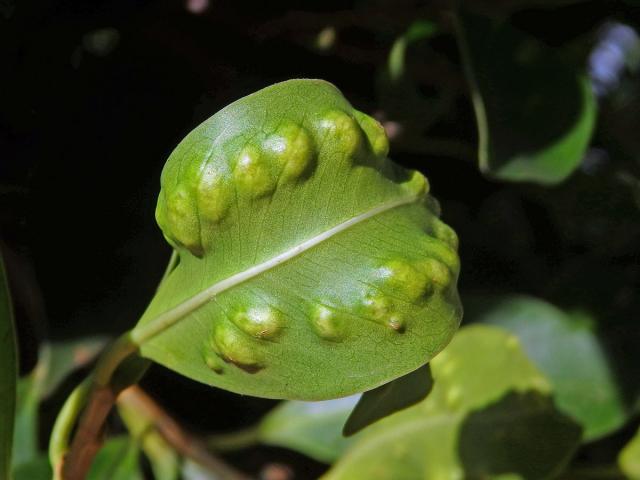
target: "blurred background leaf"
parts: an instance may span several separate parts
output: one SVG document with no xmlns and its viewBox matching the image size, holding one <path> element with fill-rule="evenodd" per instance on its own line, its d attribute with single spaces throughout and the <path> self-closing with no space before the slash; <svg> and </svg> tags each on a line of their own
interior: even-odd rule
<svg viewBox="0 0 640 480">
<path fill-rule="evenodd" d="M 135 442 L 130 438 L 126 436 L 118 436 L 110 439 L 105 443 L 96 456 L 93 462 L 90 470 L 87 476 L 87 480 L 143 480 L 144 477 L 139 465 L 139 450 Z"/>
<path fill-rule="evenodd" d="M 349 436 L 354 434 L 371 424 L 381 419 L 411 406 L 425 399 L 433 387 L 433 380 L 429 364 L 425 365 L 410 373 L 369 391 L 364 392 L 345 423 L 343 430 L 344 435 Z"/>
<path fill-rule="evenodd" d="M 257 436 L 259 440 L 265 444 L 282 446 L 298 451 L 321 462 L 331 463 L 337 459 L 354 440 L 342 435 L 343 426 L 361 396 L 355 395 L 339 399 L 317 402 L 288 401 L 282 403 L 271 412 L 266 415 L 260 423 Z"/>
<path fill-rule="evenodd" d="M 14 416 L 16 409 L 17 383 L 17 363 L 16 338 L 8 279 L 5 269 L 2 251 L 0 249 L 0 366 L 0 416 L 0 478 L 10 478 L 11 472 Z"/>
<path fill-rule="evenodd" d="M 474 302 L 467 303 L 468 319 L 501 327 L 516 335 L 528 356 L 550 381 L 553 387 L 555 401 L 560 410 L 570 416 L 584 428 L 583 437 L 586 442 L 615 431 L 628 419 L 629 411 L 618 385 L 615 373 L 610 367 L 605 350 L 598 340 L 595 320 L 583 313 L 568 314 L 546 302 L 532 297 L 514 296 L 492 301 L 479 299 L 482 306 L 474 308 Z"/>
<path fill-rule="evenodd" d="M 436 384 L 431 394 L 419 404 L 382 420 L 365 430 L 327 474 L 326 479 L 361 478 L 411 478 L 417 475 L 426 478 L 438 478 L 443 475 L 470 478 L 496 478 L 504 474 L 514 474 L 514 478 L 545 478 L 557 471 L 569 460 L 580 440 L 580 427 L 556 410 L 550 397 L 550 385 L 523 353 L 516 337 L 495 327 L 477 325 L 463 328 L 445 350 L 430 363 Z"/>
<path fill-rule="evenodd" d="M 580 68 L 568 64 L 559 54 L 532 37 L 516 30 L 506 22 L 464 14 L 458 18 L 458 34 L 463 61 L 477 120 L 479 143 L 478 155 L 481 170 L 494 178 L 512 181 L 529 181 L 544 184 L 555 184 L 565 179 L 580 165 L 590 141 L 595 123 L 597 106 L 589 81 Z"/>
</svg>

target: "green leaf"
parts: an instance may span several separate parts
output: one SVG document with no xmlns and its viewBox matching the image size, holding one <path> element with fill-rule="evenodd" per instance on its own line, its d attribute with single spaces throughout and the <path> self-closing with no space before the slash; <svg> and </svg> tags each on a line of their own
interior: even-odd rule
<svg viewBox="0 0 640 480">
<path fill-rule="evenodd" d="M 122 398 L 128 393 L 124 392 L 119 398 L 118 403 L 118 411 L 128 430 L 132 437 L 138 444 L 148 459 L 154 474 L 155 480 L 175 480 L 179 478 L 180 468 L 180 456 L 158 431 L 153 424 L 153 420 L 146 410 L 139 408 L 134 408 Z"/>
<path fill-rule="evenodd" d="M 359 434 L 356 441 L 324 478 L 332 480 L 359 478 L 382 479 L 411 478 L 504 478 L 507 473 L 513 478 L 537 479 L 549 477 L 567 462 L 579 442 L 580 430 L 572 421 L 555 410 L 549 396 L 551 387 L 525 355 L 515 337 L 495 327 L 476 325 L 461 329 L 446 350 L 432 360 L 431 367 L 435 383 L 432 393 L 419 404 L 381 420 Z"/>
<path fill-rule="evenodd" d="M 427 39 L 438 33 L 438 26 L 434 22 L 427 20 L 418 20 L 413 23 L 404 34 L 398 37 L 394 43 L 389 54 L 388 65 L 388 72 L 390 80 L 394 82 L 404 76 L 405 70 L 405 65 L 406 49 L 413 43 L 420 40 Z"/>
<path fill-rule="evenodd" d="M 585 74 L 557 56 L 556 52 L 534 38 L 512 28 L 506 23 L 497 23 L 485 18 L 463 15 L 458 22 L 458 37 L 467 79 L 469 83 L 478 126 L 480 167 L 483 172 L 498 179 L 512 181 L 529 181 L 544 184 L 554 184 L 566 179 L 579 165 L 589 144 L 596 120 L 597 106 L 590 84 Z"/>
<path fill-rule="evenodd" d="M 12 457 L 12 465 L 15 467 L 19 466 L 36 458 L 39 454 L 38 447 L 38 426 L 39 384 L 43 371 L 38 365 L 28 376 L 19 379 L 17 393 L 17 404 L 14 425 L 14 438 L 13 436 L 14 449 Z"/>
<path fill-rule="evenodd" d="M 594 327 L 595 321 L 583 314 L 567 314 L 550 304 L 535 298 L 523 296 L 516 296 L 493 301 L 483 306 L 484 312 L 470 316 L 474 320 L 499 326 L 508 330 L 518 337 L 529 357 L 553 384 L 555 401 L 559 409 L 572 417 L 583 426 L 585 440 L 589 441 L 603 436 L 618 428 L 626 421 L 628 414 L 623 395 L 616 382 L 616 376 L 609 363 L 605 352 L 599 342 Z"/>
<path fill-rule="evenodd" d="M 110 438 L 97 454 L 92 464 L 89 472 L 87 476 L 87 480 L 143 480 L 143 475 L 140 469 L 138 460 L 139 452 L 137 445 L 131 438 L 124 436 Z"/>
<path fill-rule="evenodd" d="M 258 435 L 260 442 L 270 445 L 285 447 L 302 453 L 321 462 L 332 463 L 338 458 L 353 441 L 353 438 L 345 438 L 342 434 L 342 428 L 361 395 L 353 395 L 345 398 L 317 402 L 287 401 L 282 403 L 264 417 L 259 426 Z"/>
<path fill-rule="evenodd" d="M 450 341 L 461 319 L 461 310 L 456 287 L 459 265 L 456 234 L 438 218 L 436 201 L 428 194 L 427 182 L 421 173 L 408 171 L 387 160 L 388 141 L 379 123 L 353 108 L 333 85 L 320 80 L 293 80 L 268 87 L 228 106 L 196 128 L 175 149 L 164 168 L 156 216 L 164 234 L 179 252 L 180 262 L 166 278 L 130 338 L 140 346 L 142 355 L 193 379 L 235 392 L 263 397 L 314 400 L 334 398 L 377 387 L 424 365 Z"/>
<path fill-rule="evenodd" d="M 53 473 L 47 455 L 41 454 L 30 460 L 15 467 L 13 473 L 13 480 L 50 480 Z"/>
<path fill-rule="evenodd" d="M 426 364 L 415 371 L 386 384 L 364 393 L 358 402 L 345 424 L 343 431 L 346 436 L 352 435 L 373 423 L 387 416 L 411 406 L 426 398 L 433 386 L 433 380 L 431 373 L 430 366 Z"/>
<path fill-rule="evenodd" d="M 44 364 L 46 370 L 46 374 L 40 387 L 40 394 L 43 399 L 50 396 L 71 373 L 76 370 L 85 366 L 93 360 L 105 345 L 108 339 L 103 336 L 96 336 L 94 337 L 87 337 L 46 344 L 40 350 L 40 363 Z"/>
<path fill-rule="evenodd" d="M 618 458 L 618 464 L 623 473 L 631 480 L 640 480 L 640 429 L 638 431 L 628 444 L 622 450 Z"/>
<path fill-rule="evenodd" d="M 17 369 L 17 347 L 16 338 L 8 280 L 5 269 L 1 250 L 0 252 L 0 427 L 0 478 L 10 478 L 14 418 L 16 407 Z"/>
</svg>

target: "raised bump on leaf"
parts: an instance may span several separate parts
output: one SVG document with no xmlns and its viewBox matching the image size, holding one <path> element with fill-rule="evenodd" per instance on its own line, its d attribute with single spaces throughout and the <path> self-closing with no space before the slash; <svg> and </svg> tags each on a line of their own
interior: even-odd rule
<svg viewBox="0 0 640 480">
<path fill-rule="evenodd" d="M 319 126 L 324 138 L 333 137 L 338 140 L 339 149 L 348 159 L 352 159 L 356 156 L 363 144 L 363 136 L 362 131 L 359 125 L 353 117 L 345 112 L 337 110 L 334 110 L 326 113 L 320 122 Z"/>
<path fill-rule="evenodd" d="M 243 148 L 238 157 L 234 170 L 234 177 L 239 191 L 253 198 L 259 198 L 272 193 L 276 187 L 276 180 L 271 171 L 271 167 L 268 160 L 262 151 L 257 147 L 253 145 L 248 145 Z"/>
<path fill-rule="evenodd" d="M 288 182 L 296 180 L 302 177 L 310 168 L 313 162 L 314 150 L 313 140 L 305 129 L 292 123 L 288 122 L 279 127 L 277 131 L 263 142 L 263 146 L 266 152 L 270 153 L 274 158 L 276 164 L 280 172 L 280 180 L 283 182 Z"/>
<path fill-rule="evenodd" d="M 227 214 L 230 207 L 234 199 L 234 192 L 230 180 L 220 166 L 210 160 L 204 167 L 197 185 L 196 195 L 198 202 L 198 210 L 201 217 L 214 223 L 221 221 Z"/>
<path fill-rule="evenodd" d="M 406 320 L 398 310 L 394 302 L 390 297 L 386 296 L 378 291 L 368 293 L 363 300 L 362 305 L 364 311 L 364 315 L 375 322 L 385 326 L 399 333 L 403 333 L 406 328 Z"/>
<path fill-rule="evenodd" d="M 215 325 L 212 337 L 212 345 L 215 352 L 219 354 L 222 359 L 248 372 L 253 373 L 264 367 L 254 346 L 250 343 L 250 339 L 243 335 L 235 326 L 222 322 L 220 322 Z"/>
<path fill-rule="evenodd" d="M 343 320 L 339 314 L 325 305 L 318 305 L 314 310 L 311 318 L 312 326 L 317 335 L 326 340 L 339 341 L 343 340 L 345 336 Z"/>
<path fill-rule="evenodd" d="M 409 192 L 416 195 L 424 195 L 429 192 L 430 188 L 427 178 L 423 174 L 415 170 L 411 172 L 411 176 L 409 180 L 403 184 L 403 187 Z"/>
<path fill-rule="evenodd" d="M 386 264 L 378 269 L 378 275 L 382 281 L 383 288 L 400 295 L 412 302 L 417 300 L 429 293 L 429 277 L 423 272 L 417 269 L 412 265 L 406 262 L 399 260 L 394 260 Z"/>
<path fill-rule="evenodd" d="M 180 185 L 174 189 L 170 196 L 166 201 L 167 208 L 166 213 L 166 220 L 174 241 L 190 250 L 194 255 L 198 256 L 202 255 L 203 251 L 202 245 L 200 239 L 200 230 L 198 217 L 196 213 L 196 203 L 191 191 L 186 185 Z"/>
<path fill-rule="evenodd" d="M 354 111 L 354 114 L 365 134 L 369 142 L 371 148 L 373 152 L 377 157 L 384 158 L 389 154 L 389 142 L 383 126 L 376 120 L 368 115 L 358 111 Z"/>
<path fill-rule="evenodd" d="M 234 324 L 244 332 L 256 338 L 273 339 L 279 334 L 283 326 L 283 321 L 282 314 L 271 306 L 264 307 L 252 307 L 241 311 L 235 314 L 232 319 Z"/>
</svg>

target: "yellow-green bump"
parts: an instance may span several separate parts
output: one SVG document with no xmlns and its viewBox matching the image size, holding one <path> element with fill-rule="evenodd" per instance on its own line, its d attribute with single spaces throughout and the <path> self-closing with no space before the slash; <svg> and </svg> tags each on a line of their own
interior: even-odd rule
<svg viewBox="0 0 640 480">
<path fill-rule="evenodd" d="M 219 322 L 214 328 L 212 339 L 212 345 L 214 349 L 221 357 L 225 361 L 231 363 L 244 370 L 251 373 L 255 372 L 263 368 L 257 351 L 249 339 L 234 326 L 230 324 Z"/>
<path fill-rule="evenodd" d="M 424 195 L 428 193 L 430 189 L 429 183 L 427 179 L 423 174 L 415 170 L 411 172 L 411 177 L 401 185 L 407 191 L 414 195 L 419 196 Z"/>
<path fill-rule="evenodd" d="M 268 306 L 266 307 L 253 307 L 239 312 L 233 316 L 233 323 L 244 332 L 256 338 L 265 339 L 273 339 L 280 333 L 283 325 L 283 321 L 282 314 L 277 310 Z"/>
<path fill-rule="evenodd" d="M 224 363 L 221 358 L 217 355 L 211 352 L 207 352 L 204 356 L 204 361 L 208 368 L 209 368 L 214 372 L 221 375 L 224 371 Z"/>
<path fill-rule="evenodd" d="M 197 186 L 196 193 L 199 214 L 202 218 L 214 223 L 220 222 L 226 215 L 232 203 L 234 196 L 233 187 L 229 178 L 226 178 L 224 172 L 220 170 L 220 166 L 216 167 L 217 162 L 208 162 L 203 169 Z"/>
<path fill-rule="evenodd" d="M 359 111 L 355 111 L 354 114 L 364 132 L 375 155 L 380 158 L 386 158 L 389 152 L 389 142 L 383 126 L 375 119 Z"/>
<path fill-rule="evenodd" d="M 454 230 L 446 224 L 440 220 L 435 217 L 432 223 L 433 232 L 436 238 L 442 241 L 448 245 L 452 248 L 456 250 L 458 249 L 459 243 L 458 237 Z"/>
<path fill-rule="evenodd" d="M 418 268 L 422 271 L 425 276 L 429 278 L 431 282 L 437 290 L 442 290 L 448 287 L 452 281 L 452 275 L 448 266 L 437 260 L 432 258 L 428 258 L 418 263 Z"/>
<path fill-rule="evenodd" d="M 293 123 L 285 123 L 274 134 L 270 136 L 264 141 L 263 146 L 266 152 L 272 156 L 280 172 L 280 181 L 285 182 L 290 182 L 298 179 L 308 172 L 313 162 L 314 152 L 313 140 L 305 129 Z"/>
<path fill-rule="evenodd" d="M 268 159 L 265 156 L 260 149 L 253 145 L 247 145 L 242 149 L 235 165 L 233 175 L 239 190 L 253 198 L 258 198 L 263 197 L 272 193 L 276 186 L 276 180 L 272 174 Z"/>
<path fill-rule="evenodd" d="M 376 322 L 380 324 L 388 327 L 398 332 L 403 332 L 406 327 L 406 321 L 399 312 L 397 312 L 393 301 L 389 298 L 379 293 L 368 293 L 363 300 L 364 315 Z"/>
<path fill-rule="evenodd" d="M 354 158 L 363 145 L 363 136 L 361 128 L 355 119 L 346 112 L 338 110 L 332 110 L 325 114 L 319 124 L 320 129 L 325 142 L 331 142 L 338 145 L 339 151 L 345 153 L 348 158 Z"/>
<path fill-rule="evenodd" d="M 388 289 L 395 293 L 405 297 L 408 301 L 413 302 L 428 294 L 429 281 L 428 277 L 423 273 L 407 262 L 399 260 L 393 260 L 379 268 L 377 274 L 382 281 L 383 288 Z"/>
<path fill-rule="evenodd" d="M 345 336 L 343 320 L 335 311 L 323 305 L 317 305 L 314 310 L 311 317 L 312 326 L 317 335 L 324 339 L 334 341 L 339 341 L 343 340 Z"/>
<path fill-rule="evenodd" d="M 168 197 L 166 200 L 166 219 L 168 227 L 167 234 L 177 243 L 184 246 L 197 256 L 202 255 L 203 250 L 200 237 L 199 221 L 197 217 L 197 210 L 195 204 L 195 200 L 189 188 L 184 185 L 178 185 L 172 192 L 168 192 Z"/>
</svg>

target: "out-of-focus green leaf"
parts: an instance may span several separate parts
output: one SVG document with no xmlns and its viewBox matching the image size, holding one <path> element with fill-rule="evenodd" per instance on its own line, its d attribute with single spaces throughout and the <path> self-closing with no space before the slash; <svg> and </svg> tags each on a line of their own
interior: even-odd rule
<svg viewBox="0 0 640 480">
<path fill-rule="evenodd" d="M 124 436 L 110 438 L 100 450 L 93 461 L 89 472 L 87 476 L 87 480 L 143 480 L 143 475 L 141 471 L 138 459 L 139 455 L 139 450 L 136 443 L 130 437 Z"/>
<path fill-rule="evenodd" d="M 636 434 L 620 453 L 618 459 L 618 464 L 625 475 L 631 480 L 640 480 L 640 429 Z"/>
<path fill-rule="evenodd" d="M 430 362 L 435 382 L 432 393 L 419 404 L 381 420 L 364 431 L 324 478 L 332 480 L 364 478 L 381 480 L 403 478 L 505 478 L 505 474 L 511 474 L 510 478 L 537 479 L 549 477 L 565 464 L 579 443 L 580 428 L 554 408 L 550 396 L 550 385 L 523 352 L 516 337 L 498 328 L 484 325 L 475 325 L 461 329 L 447 349 Z"/>
<path fill-rule="evenodd" d="M 434 22 L 427 20 L 420 20 L 413 23 L 405 33 L 396 39 L 389 54 L 388 65 L 388 71 L 390 80 L 394 82 L 404 76 L 405 70 L 405 63 L 406 49 L 412 43 L 419 40 L 430 38 L 438 32 L 438 26 Z"/>
<path fill-rule="evenodd" d="M 179 250 L 180 262 L 161 285 L 130 337 L 140 348 L 141 355 L 195 380 L 235 392 L 261 397 L 312 400 L 330 399 L 372 389 L 419 368 L 448 344 L 458 327 L 462 313 L 456 287 L 459 268 L 456 234 L 437 217 L 438 210 L 422 174 L 399 167 L 388 158 L 388 142 L 383 128 L 374 119 L 354 109 L 335 86 L 320 80 L 298 79 L 275 84 L 230 104 L 193 130 L 174 150 L 163 169 L 156 216 L 165 236 Z"/>
<path fill-rule="evenodd" d="M 20 379 L 18 383 L 17 396 L 17 405 L 14 426 L 14 449 L 12 459 L 12 463 L 14 467 L 18 467 L 24 463 L 29 462 L 38 456 L 38 409 L 39 395 L 38 387 L 43 371 L 40 366 L 36 366 L 34 370 L 27 376 Z"/>
<path fill-rule="evenodd" d="M 122 395 L 121 396 L 118 405 L 118 411 L 131 435 L 140 446 L 142 450 L 148 459 L 154 474 L 155 480 L 175 480 L 179 477 L 180 469 L 180 458 L 177 452 L 169 445 L 161 434 L 156 430 L 150 417 L 144 414 L 147 412 L 132 408 L 126 401 L 122 401 Z M 125 391 L 123 395 L 127 395 Z"/>
<path fill-rule="evenodd" d="M 584 427 L 584 440 L 591 440 L 603 436 L 621 426 L 625 421 L 628 414 L 622 394 L 616 383 L 615 374 L 608 363 L 606 354 L 599 342 L 594 329 L 594 321 L 584 314 L 567 314 L 550 304 L 532 297 L 516 296 L 490 302 L 482 307 L 483 312 L 475 316 L 470 308 L 470 319 L 499 326 L 508 330 L 518 337 L 529 357 L 550 380 L 554 389 L 554 396 L 558 408 L 579 422 Z"/>
<path fill-rule="evenodd" d="M 40 351 L 40 361 L 45 364 L 46 371 L 46 375 L 40 388 L 40 393 L 43 399 L 52 394 L 67 376 L 74 371 L 85 366 L 92 361 L 104 346 L 108 339 L 102 336 L 88 337 L 46 344 Z"/>
<path fill-rule="evenodd" d="M 425 399 L 433 387 L 433 379 L 431 373 L 430 366 L 426 364 L 413 372 L 372 390 L 365 392 L 361 397 L 346 422 L 343 431 L 344 435 L 348 436 L 352 435 L 373 423 L 387 416 L 411 406 Z"/>
<path fill-rule="evenodd" d="M 0 478 L 10 478 L 14 419 L 16 408 L 17 370 L 17 346 L 9 286 L 1 250 L 0 253 Z"/>
<path fill-rule="evenodd" d="M 15 467 L 13 471 L 13 480 L 50 480 L 52 477 L 52 470 L 47 455 L 42 454 L 30 460 Z"/>
<path fill-rule="evenodd" d="M 514 29 L 505 22 L 493 22 L 489 19 L 468 15 L 461 15 L 458 20 L 458 36 L 466 74 L 470 87 L 479 133 L 479 161 L 481 170 L 492 177 L 510 181 L 529 181 L 544 184 L 555 184 L 565 179 L 580 163 L 588 147 L 595 124 L 597 105 L 588 79 L 581 71 L 558 58 L 556 53 L 536 39 Z"/>
<path fill-rule="evenodd" d="M 259 426 L 258 435 L 260 442 L 270 445 L 280 446 L 298 451 L 321 462 L 331 463 L 337 459 L 353 441 L 353 438 L 345 438 L 342 434 L 343 426 L 360 397 L 359 394 L 339 399 L 316 402 L 288 401 L 282 403 L 264 417 Z"/>
</svg>

